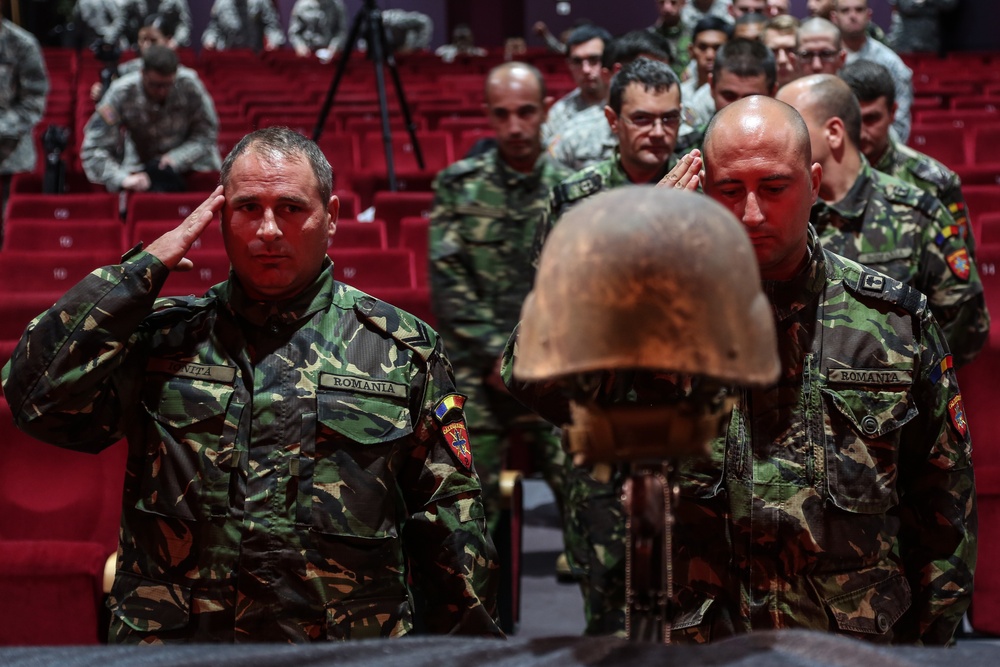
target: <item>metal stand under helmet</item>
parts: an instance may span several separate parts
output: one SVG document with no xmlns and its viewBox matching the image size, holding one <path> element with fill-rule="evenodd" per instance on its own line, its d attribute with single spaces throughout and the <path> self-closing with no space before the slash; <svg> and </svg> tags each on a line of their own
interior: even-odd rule
<svg viewBox="0 0 1000 667">
<path fill-rule="evenodd" d="M 415 133 L 415 126 L 403 90 L 394 55 L 387 44 L 381 11 L 374 0 L 365 0 L 364 5 L 356 14 L 346 42 L 345 50 L 338 63 L 337 68 L 319 115 L 312 139 L 318 141 L 335 99 L 336 94 L 350 58 L 356 47 L 359 36 L 363 36 L 366 41 L 368 53 L 374 66 L 381 121 L 381 130 L 385 154 L 389 188 L 395 192 L 397 187 L 383 66 L 388 66 L 419 167 L 423 169 L 425 165 L 421 149 Z"/>
</svg>

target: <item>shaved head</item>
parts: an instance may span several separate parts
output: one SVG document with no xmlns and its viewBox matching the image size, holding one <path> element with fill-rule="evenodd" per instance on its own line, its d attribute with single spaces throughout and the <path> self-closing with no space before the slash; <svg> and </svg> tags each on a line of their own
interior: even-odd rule
<svg viewBox="0 0 1000 667">
<path fill-rule="evenodd" d="M 512 85 L 516 86 L 528 84 L 537 86 L 539 100 L 544 100 L 546 93 L 544 78 L 538 69 L 531 65 L 523 62 L 514 61 L 501 64 L 493 68 L 486 77 L 484 95 L 488 104 L 491 99 L 491 93 L 496 93 L 498 89 L 502 89 Z"/>
<path fill-rule="evenodd" d="M 812 165 L 809 133 L 808 128 L 801 115 L 792 106 L 769 97 L 759 95 L 741 99 L 727 106 L 715 114 L 707 127 L 704 143 L 703 159 L 707 167 L 714 152 L 712 144 L 717 140 L 716 136 L 723 138 L 722 146 L 738 137 L 762 139 L 765 133 L 774 133 L 773 140 L 784 142 L 790 158 L 800 160 L 807 169 Z"/>
<path fill-rule="evenodd" d="M 861 115 L 859 103 L 847 83 L 838 77 L 826 74 L 815 74 L 798 79 L 781 88 L 778 93 L 778 99 L 795 107 L 810 125 L 821 126 L 834 117 L 841 119 L 847 137 L 855 147 L 860 146 L 861 134 Z"/>
</svg>

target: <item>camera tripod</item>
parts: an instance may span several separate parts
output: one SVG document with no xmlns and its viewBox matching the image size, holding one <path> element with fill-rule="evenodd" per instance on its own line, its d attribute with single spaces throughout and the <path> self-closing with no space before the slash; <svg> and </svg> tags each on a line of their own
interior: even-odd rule
<svg viewBox="0 0 1000 667">
<path fill-rule="evenodd" d="M 346 42 L 346 48 L 339 62 L 316 124 L 312 139 L 318 142 L 350 58 L 356 47 L 358 37 L 363 34 L 375 69 L 376 84 L 381 118 L 381 130 L 386 160 L 389 189 L 396 192 L 397 188 L 383 65 L 388 66 L 419 167 L 423 169 L 425 165 L 412 118 L 404 93 L 393 53 L 388 47 L 385 36 L 382 13 L 374 0 L 365 0 L 364 6 L 356 14 Z"/>
</svg>

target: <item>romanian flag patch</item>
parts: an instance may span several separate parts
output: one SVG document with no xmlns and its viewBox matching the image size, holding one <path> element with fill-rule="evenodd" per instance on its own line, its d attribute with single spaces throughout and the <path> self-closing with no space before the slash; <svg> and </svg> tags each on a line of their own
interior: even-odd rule
<svg viewBox="0 0 1000 667">
<path fill-rule="evenodd" d="M 435 407 L 433 411 L 436 419 L 441 423 L 454 411 L 462 412 L 466 397 L 460 394 L 449 394 L 442 398 Z"/>
<path fill-rule="evenodd" d="M 961 227 L 958 225 L 950 225 L 943 228 L 936 236 L 935 241 L 939 246 L 943 246 L 947 239 L 954 236 L 964 237 Z"/>
<path fill-rule="evenodd" d="M 467 428 L 463 420 L 459 420 L 445 425 L 441 428 L 446 441 L 458 460 L 467 470 L 471 471 L 472 467 L 472 455 Z"/>
<path fill-rule="evenodd" d="M 942 360 L 938 366 L 934 368 L 930 375 L 930 379 L 932 383 L 936 384 L 947 371 L 953 368 L 953 360 L 952 355 L 949 354 Z"/>
<path fill-rule="evenodd" d="M 957 202 L 949 205 L 948 209 L 957 224 L 962 230 L 963 236 L 967 238 L 969 233 L 968 226 L 968 222 L 964 202 Z"/>
<path fill-rule="evenodd" d="M 949 401 L 948 405 L 948 409 L 952 424 L 956 430 L 964 439 L 968 439 L 968 426 L 963 402 L 960 393 Z"/>
<path fill-rule="evenodd" d="M 969 279 L 971 271 L 971 262 L 966 248 L 962 248 L 947 256 L 947 262 L 954 275 L 961 280 L 966 281 Z"/>
</svg>

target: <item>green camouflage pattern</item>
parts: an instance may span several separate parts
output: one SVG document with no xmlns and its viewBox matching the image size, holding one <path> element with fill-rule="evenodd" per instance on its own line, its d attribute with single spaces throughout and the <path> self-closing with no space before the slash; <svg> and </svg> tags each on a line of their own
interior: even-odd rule
<svg viewBox="0 0 1000 667">
<path fill-rule="evenodd" d="M 846 197 L 833 205 L 818 200 L 810 217 L 818 232 L 821 244 L 829 250 L 871 267 L 919 290 L 927 296 L 929 307 L 943 329 L 957 367 L 973 360 L 988 339 L 989 317 L 978 272 L 959 227 L 944 206 L 933 196 L 890 176 L 874 170 L 865 161 L 859 175 Z M 956 261 L 967 271 L 963 278 L 953 265 Z"/>
<path fill-rule="evenodd" d="M 7 19 L 0 17 L 2 24 L 0 31 L 0 175 L 34 171 L 37 163 L 33 129 L 41 120 L 44 114 L 47 94 L 50 86 L 42 51 L 38 41 L 34 35 Z"/>
<path fill-rule="evenodd" d="M 435 182 L 435 202 L 430 216 L 429 263 L 432 303 L 439 329 L 454 367 L 458 390 L 467 395 L 466 415 L 483 488 L 484 501 L 491 526 L 495 524 L 500 508 L 499 478 L 512 434 L 519 433 L 559 501 L 562 497 L 563 450 L 551 426 L 535 416 L 501 389 L 487 382 L 494 373 L 508 335 L 520 317 L 521 306 L 531 287 L 534 271 L 530 263 L 531 241 L 551 188 L 569 174 L 543 154 L 530 174 L 517 173 L 506 165 L 495 148 L 479 156 L 462 160 L 441 171 Z"/>
<path fill-rule="evenodd" d="M 144 164 L 168 156 L 178 173 L 218 170 L 222 164 L 217 144 L 219 123 L 212 99 L 195 71 L 179 66 L 175 84 L 163 106 L 153 102 L 144 94 L 141 70 L 126 74 L 114 81 L 105 93 L 85 127 L 81 150 L 81 161 L 85 173 L 90 182 L 103 184 L 111 191 L 119 191 L 125 178 L 132 173 L 144 170 Z M 123 130 L 128 139 L 124 153 L 119 149 Z"/>
<path fill-rule="evenodd" d="M 891 175 L 936 197 L 945 207 L 955 220 L 955 224 L 961 229 L 970 254 L 974 257 L 976 245 L 971 222 L 962 191 L 960 178 L 956 173 L 937 160 L 895 140 L 890 135 L 888 147 L 882 156 L 874 166 L 876 170 Z"/>
<path fill-rule="evenodd" d="M 578 171 L 562 181 L 553 188 L 534 235 L 532 246 L 532 266 L 536 267 L 543 246 L 555 224 L 565 212 L 586 198 L 600 192 L 632 183 L 621 164 L 618 148 L 612 150 L 611 157 Z M 668 161 L 651 183 L 659 182 L 676 163 L 676 153 Z"/>
<path fill-rule="evenodd" d="M 683 80 L 687 66 L 691 59 L 689 47 L 691 43 L 694 24 L 686 24 L 682 21 L 671 27 L 651 25 L 648 30 L 663 37 L 670 45 L 673 60 L 671 66 L 679 79 Z"/>
<path fill-rule="evenodd" d="M 682 461 L 677 474 L 681 497 L 676 509 L 673 562 L 676 604 L 671 641 L 701 643 L 755 630 L 798 628 L 832 632 L 874 642 L 948 644 L 970 602 L 976 557 L 977 518 L 970 438 L 951 357 L 939 328 L 919 291 L 824 249 L 811 240 L 811 260 L 799 276 L 787 282 L 763 284 L 775 312 L 782 374 L 776 386 L 742 391 L 723 437 L 713 441 L 709 459 Z M 559 425 L 568 421 L 568 396 L 556 384 L 514 381 L 510 372 L 517 354 L 516 329 L 505 350 L 505 380 L 514 395 Z M 642 374 L 608 374 L 598 389 L 600 401 L 654 403 L 677 388 Z M 606 595 L 624 605 L 623 590 Z"/>
<path fill-rule="evenodd" d="M 329 261 L 313 285 L 285 303 L 250 301 L 234 277 L 201 296 L 155 300 L 169 270 L 147 252 L 128 254 L 124 264 L 97 269 L 30 324 L 3 373 L 4 390 L 18 426 L 33 437 L 74 450 L 96 452 L 125 437 L 129 444 L 116 575 L 109 601 L 112 617 L 109 640 L 116 643 L 307 641 L 399 636 L 419 627 L 433 633 L 501 634 L 494 623 L 497 567 L 495 549 L 486 531 L 477 475 L 446 437 L 446 427 L 463 433 L 461 407 L 434 411 L 456 388 L 439 337 L 424 322 L 333 279 Z"/>
</svg>

